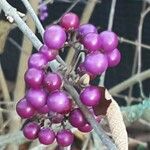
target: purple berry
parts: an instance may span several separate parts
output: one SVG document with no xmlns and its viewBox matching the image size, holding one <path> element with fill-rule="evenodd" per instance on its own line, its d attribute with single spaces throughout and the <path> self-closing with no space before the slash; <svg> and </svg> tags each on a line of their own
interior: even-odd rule
<svg viewBox="0 0 150 150">
<path fill-rule="evenodd" d="M 38 134 L 38 138 L 41 144 L 48 145 L 53 143 L 55 139 L 55 135 L 54 131 L 49 128 L 44 128 L 40 130 Z"/>
<path fill-rule="evenodd" d="M 99 50 L 101 47 L 101 41 L 99 39 L 99 35 L 96 33 L 90 33 L 88 34 L 83 38 L 82 43 L 88 51 L 89 52 L 91 52 Z"/>
<path fill-rule="evenodd" d="M 85 88 L 84 88 L 80 95 L 80 98 L 83 104 L 87 106 L 95 106 L 99 103 L 101 98 L 101 94 L 99 88 L 95 86 L 89 86 Z"/>
<path fill-rule="evenodd" d="M 57 124 L 62 122 L 64 118 L 64 116 L 65 115 L 54 112 L 50 111 L 48 114 L 48 115 L 52 122 L 53 123 Z"/>
<path fill-rule="evenodd" d="M 60 74 L 54 73 L 49 73 L 45 76 L 44 81 L 44 85 L 49 92 L 50 90 L 50 92 L 55 90 L 59 90 L 62 84 L 62 80 L 60 76 L 58 75 Z"/>
<path fill-rule="evenodd" d="M 53 26 L 49 26 L 45 31 L 44 36 L 44 41 L 47 46 L 51 49 L 58 49 L 62 48 L 66 40 L 66 34 L 63 28 L 58 25 L 51 25 Z"/>
<path fill-rule="evenodd" d="M 58 50 L 53 49 L 49 49 L 46 45 L 44 45 L 40 48 L 39 52 L 43 54 L 44 56 L 45 54 L 45 58 L 46 57 L 48 61 L 51 61 L 55 59 L 58 54 Z"/>
<path fill-rule="evenodd" d="M 79 27 L 77 36 L 80 40 L 81 39 L 86 35 L 89 33 L 97 33 L 97 30 L 95 26 L 91 24 L 84 24 L 80 26 Z"/>
<path fill-rule="evenodd" d="M 27 102 L 29 102 L 35 109 L 39 109 L 45 105 L 46 103 L 46 96 L 47 96 L 46 92 L 42 89 L 29 89 L 27 92 L 26 96 Z"/>
<path fill-rule="evenodd" d="M 86 125 L 79 127 L 81 128 L 78 128 L 79 131 L 83 132 L 87 133 L 85 132 L 89 132 L 93 129 L 92 128 L 89 123 L 84 124 Z"/>
<path fill-rule="evenodd" d="M 43 54 L 39 53 L 35 53 L 31 55 L 28 61 L 28 67 L 30 68 L 34 68 L 41 69 L 47 64 L 48 60 L 47 59 Z"/>
<path fill-rule="evenodd" d="M 49 109 L 46 103 L 45 105 L 37 110 L 39 113 L 44 114 L 48 113 L 49 111 Z"/>
<path fill-rule="evenodd" d="M 111 52 L 112 51 L 117 47 L 118 43 L 118 39 L 117 35 L 113 32 L 109 31 L 104 31 L 100 33 L 99 36 L 101 43 L 101 47 L 103 52 Z"/>
<path fill-rule="evenodd" d="M 30 103 L 29 104 L 25 98 L 22 99 L 18 102 L 16 106 L 16 110 L 19 116 L 24 119 L 25 118 L 30 118 L 34 116 L 35 112 L 35 110 Z"/>
<path fill-rule="evenodd" d="M 85 66 L 86 71 L 93 75 L 100 75 L 107 69 L 108 65 L 107 57 L 103 54 L 99 52 L 95 52 L 88 54 L 85 59 L 84 64 L 84 68 Z"/>
<path fill-rule="evenodd" d="M 34 68 L 29 68 L 26 72 L 24 77 L 25 79 L 25 81 L 27 85 L 28 86 L 32 88 L 40 88 L 43 80 L 44 74 L 45 73 L 41 70 Z"/>
<path fill-rule="evenodd" d="M 31 123 L 26 124 L 23 129 L 23 133 L 26 138 L 30 140 L 33 140 L 37 138 L 38 137 L 38 133 L 40 130 L 40 126 L 35 122 L 29 122 Z"/>
<path fill-rule="evenodd" d="M 69 121 L 71 125 L 77 128 L 85 125 L 86 123 L 86 122 L 85 118 L 83 114 L 79 108 L 76 108 L 70 112 L 69 117 Z"/>
<path fill-rule="evenodd" d="M 73 30 L 78 28 L 79 26 L 79 19 L 77 15 L 71 12 L 67 13 L 61 18 L 60 25 L 66 29 L 68 32 L 69 29 L 73 29 Z"/>
<path fill-rule="evenodd" d="M 56 136 L 57 141 L 58 145 L 64 147 L 68 146 L 72 144 L 74 140 L 74 137 L 73 133 L 69 130 L 64 129 L 64 130 L 59 131 Z"/>
<path fill-rule="evenodd" d="M 112 52 L 108 53 L 106 53 L 108 62 L 108 66 L 111 67 L 117 66 L 119 63 L 121 59 L 121 55 L 118 49 L 114 49 Z"/>
<path fill-rule="evenodd" d="M 68 96 L 65 92 L 61 91 L 54 91 L 53 93 L 48 96 L 47 100 L 47 104 L 50 110 L 54 112 L 65 114 L 69 112 L 71 110 L 72 104 L 72 103 Z"/>
</svg>

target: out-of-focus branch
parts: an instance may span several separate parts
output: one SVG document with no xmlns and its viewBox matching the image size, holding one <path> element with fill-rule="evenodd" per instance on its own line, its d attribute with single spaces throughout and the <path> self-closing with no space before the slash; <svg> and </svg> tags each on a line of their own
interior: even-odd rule
<svg viewBox="0 0 150 150">
<path fill-rule="evenodd" d="M 4 11 L 6 15 L 11 16 L 13 17 L 19 28 L 31 41 L 34 41 L 33 44 L 36 49 L 39 49 L 42 45 L 42 43 L 40 41 L 31 30 L 26 24 L 20 17 L 17 12 L 15 8 L 14 8 L 5 0 L 0 0 L 0 8 Z"/>
<path fill-rule="evenodd" d="M 140 81 L 138 80 L 142 81 L 146 79 L 150 78 L 150 69 L 147 70 L 135 75 L 128 79 L 113 87 L 108 91 L 113 95 L 120 92 L 124 90 L 130 86 L 138 82 Z"/>
<path fill-rule="evenodd" d="M 150 7 L 149 7 L 141 13 L 141 14 L 138 30 L 138 39 L 137 40 L 139 44 L 143 43 L 142 42 L 142 32 L 144 20 L 146 16 L 150 11 Z M 138 64 L 137 73 L 140 73 L 141 72 L 142 62 L 142 52 L 141 45 L 137 45 L 139 46 L 137 47 L 138 53 Z M 144 95 L 142 83 L 143 82 L 139 81 L 139 85 L 142 98 L 143 97 L 146 97 Z"/>
<path fill-rule="evenodd" d="M 108 30 L 112 30 L 113 26 L 114 18 L 115 11 L 116 1 L 118 0 L 112 0 L 112 2 L 109 16 L 108 26 Z"/>
</svg>

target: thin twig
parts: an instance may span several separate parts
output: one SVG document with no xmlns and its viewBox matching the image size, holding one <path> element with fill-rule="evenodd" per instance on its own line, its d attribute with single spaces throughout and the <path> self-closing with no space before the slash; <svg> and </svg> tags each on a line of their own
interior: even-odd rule
<svg viewBox="0 0 150 150">
<path fill-rule="evenodd" d="M 42 37 L 43 37 L 44 31 L 44 29 L 41 23 L 36 14 L 31 6 L 31 5 L 28 0 L 21 0 L 30 14 L 35 23 L 38 30 Z"/>
<path fill-rule="evenodd" d="M 150 78 L 150 69 L 147 70 L 142 72 L 131 77 L 123 82 L 122 82 L 119 84 L 118 84 L 110 89 L 109 92 L 113 95 L 120 92 L 124 90 L 130 86 L 138 82 L 140 81 L 138 80 L 142 81 L 148 78 Z"/>
<path fill-rule="evenodd" d="M 65 12 L 65 13 L 62 14 L 60 18 L 53 22 L 53 24 L 58 24 L 56 23 L 60 22 L 61 19 L 63 15 L 64 15 L 69 12 L 77 5 L 80 0 L 75 0 L 71 5 Z"/>
<path fill-rule="evenodd" d="M 142 41 L 142 32 L 144 20 L 146 16 L 150 11 L 150 7 L 149 7 L 141 13 L 140 21 L 138 29 L 138 43 L 140 43 L 141 45 Z M 141 72 L 142 62 L 142 52 L 140 44 L 138 47 L 138 64 L 137 73 L 140 73 Z M 140 80 L 139 83 L 140 93 L 142 97 L 146 97 L 144 95 L 142 83 Z"/>
<path fill-rule="evenodd" d="M 119 39 L 120 43 L 125 43 L 130 44 L 135 46 L 139 46 L 139 45 L 143 48 L 148 49 L 146 50 L 150 50 L 150 45 L 143 44 L 141 43 L 136 42 L 138 41 L 134 41 L 124 38 L 125 37 L 120 37 Z"/>
</svg>

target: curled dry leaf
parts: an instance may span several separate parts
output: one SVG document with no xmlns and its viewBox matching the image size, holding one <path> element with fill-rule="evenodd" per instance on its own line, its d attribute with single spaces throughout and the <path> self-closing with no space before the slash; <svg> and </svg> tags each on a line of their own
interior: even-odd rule
<svg viewBox="0 0 150 150">
<path fill-rule="evenodd" d="M 108 91 L 108 90 L 103 87 L 100 87 L 100 88 L 102 95 L 102 99 L 98 106 L 97 106 L 93 108 L 96 115 L 106 115 L 112 135 L 112 139 L 113 138 L 115 143 L 119 150 L 128 150 L 128 138 L 126 128 L 123 119 L 120 109 L 120 108 L 116 102 L 112 97 Z"/>
</svg>

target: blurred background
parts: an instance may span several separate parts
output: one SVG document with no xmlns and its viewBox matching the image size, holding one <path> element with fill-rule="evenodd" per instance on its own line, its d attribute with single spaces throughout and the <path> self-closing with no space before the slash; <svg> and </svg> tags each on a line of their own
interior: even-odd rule
<svg viewBox="0 0 150 150">
<path fill-rule="evenodd" d="M 88 22 L 93 24 L 101 31 L 106 30 L 111 26 L 111 30 L 115 32 L 119 37 L 119 47 L 122 57 L 121 63 L 116 67 L 107 71 L 105 77 L 105 87 L 110 90 L 111 94 L 121 107 L 123 114 L 127 117 L 124 117 L 129 137 L 129 149 L 134 150 L 150 150 L 150 97 L 150 41 L 150 0 L 80 0 L 77 2 L 74 0 L 46 0 L 41 2 L 40 0 L 29 0 L 38 16 L 41 17 L 40 11 L 41 3 L 44 3 L 47 7 L 48 16 L 41 20 L 44 27 L 52 23 L 62 16 L 68 9 L 77 14 L 84 23 Z M 0 149 L 16 149 L 15 145 L 4 146 L 7 144 L 12 143 L 11 138 L 7 138 L 12 136 L 14 144 L 20 144 L 19 149 L 21 150 L 28 149 L 32 149 L 38 145 L 38 142 L 27 142 L 24 144 L 25 141 L 18 131 L 21 127 L 20 118 L 19 120 L 15 113 L 15 105 L 18 100 L 23 97 L 25 90 L 23 75 L 27 67 L 27 60 L 30 54 L 35 51 L 31 44 L 18 28 L 15 23 L 11 24 L 7 21 L 3 12 L 1 12 L 0 15 L 0 145 Z M 94 150 L 103 149 L 103 145 L 99 148 L 100 144 L 95 134 L 96 133 L 87 134 L 83 134 L 76 132 L 76 139 L 73 145 L 72 149 L 75 150 L 83 149 L 85 143 L 86 145 L 86 149 Z M 11 0 L 7 1 L 20 12 L 26 14 L 24 19 L 28 25 L 37 35 L 41 39 L 40 35 L 37 32 L 34 24 L 21 1 Z M 68 60 L 72 53 L 65 49 L 65 53 L 61 54 L 63 60 Z M 122 87 L 118 91 L 117 86 L 121 83 L 123 83 Z M 100 78 L 98 77 L 94 84 L 98 84 L 100 82 Z M 56 148 L 46 147 L 45 149 L 54 149 Z M 143 75 L 144 71 L 149 71 L 149 72 Z M 112 25 L 109 24 L 112 18 Z M 94 142 L 92 142 L 94 137 L 95 138 Z M 87 143 L 87 138 L 90 143 Z M 38 146 L 37 150 L 41 148 Z M 112 10 L 114 10 L 114 15 L 112 11 Z"/>
</svg>

